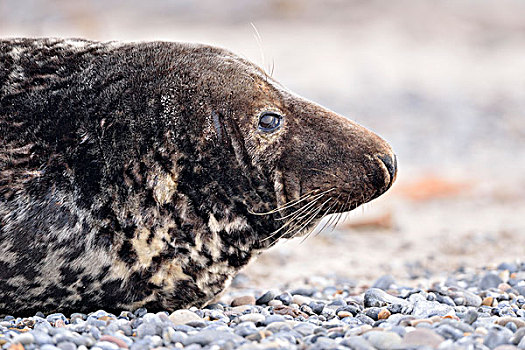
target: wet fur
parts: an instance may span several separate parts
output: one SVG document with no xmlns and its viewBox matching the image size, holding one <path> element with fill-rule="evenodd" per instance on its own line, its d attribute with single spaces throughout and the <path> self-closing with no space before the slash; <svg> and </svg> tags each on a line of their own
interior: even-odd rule
<svg viewBox="0 0 525 350">
<path fill-rule="evenodd" d="M 152 310 L 201 306 L 221 292 L 239 269 L 280 238 L 292 236 L 316 224 L 322 215 L 354 208 L 386 191 L 393 180 L 378 155 L 393 155 L 388 145 L 373 133 L 285 90 L 257 67 L 227 51 L 209 46 L 161 42 L 123 44 L 53 39 L 0 40 L 0 228 L 0 313 L 30 314 L 34 312 L 112 310 L 146 307 Z M 320 210 L 305 227 L 276 234 L 287 220 L 276 220 L 301 208 L 301 204 L 259 216 L 309 193 L 318 193 L 329 188 L 337 189 L 325 197 L 338 205 Z M 269 110 L 285 115 L 280 131 L 267 135 L 256 130 L 259 112 Z"/>
</svg>

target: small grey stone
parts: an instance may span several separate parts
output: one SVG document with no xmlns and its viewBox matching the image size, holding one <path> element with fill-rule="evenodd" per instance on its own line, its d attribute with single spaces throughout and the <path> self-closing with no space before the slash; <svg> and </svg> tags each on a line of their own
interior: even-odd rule
<svg viewBox="0 0 525 350">
<path fill-rule="evenodd" d="M 301 295 L 309 297 L 313 296 L 314 293 L 315 295 L 316 290 L 313 288 L 299 288 L 294 290 L 290 293 L 293 295 Z"/>
<path fill-rule="evenodd" d="M 361 336 L 352 336 L 341 341 L 341 345 L 349 347 L 352 349 L 357 350 L 375 350 L 377 349 L 364 338 Z"/>
<path fill-rule="evenodd" d="M 292 328 L 288 323 L 284 322 L 272 322 L 265 328 L 273 333 L 276 333 L 282 331 L 288 331 L 292 329 Z"/>
<path fill-rule="evenodd" d="M 47 316 L 46 319 L 48 322 L 53 323 L 57 321 L 57 320 L 61 320 L 65 322 L 66 322 L 67 319 L 66 318 L 62 313 L 54 313 Z"/>
<path fill-rule="evenodd" d="M 185 324 L 191 327 L 198 328 L 202 328 L 206 327 L 207 324 L 206 321 L 202 320 L 197 320 L 193 321 L 190 321 Z"/>
<path fill-rule="evenodd" d="M 240 336 L 245 337 L 259 331 L 253 322 L 245 322 L 241 324 L 240 324 L 235 328 L 234 333 Z"/>
<path fill-rule="evenodd" d="M 513 333 L 517 331 L 517 327 L 515 323 L 511 321 L 512 322 L 508 322 L 505 326 L 505 328 L 506 328 L 512 331 Z"/>
<path fill-rule="evenodd" d="M 439 303 L 448 305 L 452 307 L 456 306 L 456 305 L 453 299 L 450 297 L 446 295 L 436 294 L 436 301 Z"/>
<path fill-rule="evenodd" d="M 406 300 L 396 297 L 390 295 L 384 291 L 380 289 L 376 288 L 370 288 L 365 292 L 364 297 L 364 305 L 367 307 L 381 307 L 385 306 L 389 304 L 400 304 L 404 306 L 408 304 Z"/>
<path fill-rule="evenodd" d="M 53 344 L 53 338 L 46 333 L 39 330 L 35 330 L 31 332 L 34 337 L 34 343 L 39 344 L 37 345 L 49 344 Z"/>
<path fill-rule="evenodd" d="M 202 318 L 198 316 L 198 315 L 191 311 L 183 309 L 179 310 L 177 310 L 172 313 L 169 317 L 170 320 L 176 325 L 182 325 L 192 321 L 198 321 L 202 320 Z"/>
<path fill-rule="evenodd" d="M 18 334 L 12 338 L 11 342 L 14 343 L 19 343 L 25 345 L 33 343 L 35 340 L 34 335 L 28 332 L 24 332 L 26 333 L 22 333 Z"/>
<path fill-rule="evenodd" d="M 513 263 L 508 263 L 504 262 L 497 266 L 498 271 L 499 270 L 507 270 L 511 273 L 516 272 L 518 271 L 518 267 L 517 264 Z"/>
<path fill-rule="evenodd" d="M 487 272 L 481 279 L 477 287 L 481 290 L 487 290 L 492 288 L 496 288 L 504 281 L 496 274 L 491 272 Z"/>
<path fill-rule="evenodd" d="M 139 338 L 143 338 L 148 335 L 155 335 L 157 331 L 157 327 L 155 325 L 151 324 L 143 323 L 138 327 L 136 331 L 137 333 L 137 337 Z"/>
<path fill-rule="evenodd" d="M 310 302 L 309 306 L 315 314 L 322 314 L 323 310 L 325 306 L 325 304 L 321 302 L 317 302 L 314 301 Z"/>
<path fill-rule="evenodd" d="M 261 323 L 265 321 L 265 316 L 261 314 L 254 313 L 250 313 L 250 314 L 241 315 L 238 319 L 242 322 L 246 322 Z"/>
<path fill-rule="evenodd" d="M 493 327 L 484 338 L 483 344 L 491 349 L 492 349 L 500 345 L 506 344 L 510 344 L 510 341 L 513 335 L 513 332 L 503 327 Z"/>
<path fill-rule="evenodd" d="M 463 332 L 462 331 L 451 326 L 446 324 L 437 327 L 434 331 L 446 339 L 450 339 L 457 340 L 463 336 Z"/>
<path fill-rule="evenodd" d="M 471 309 L 469 309 L 461 318 L 464 322 L 471 325 L 472 324 L 478 319 L 478 314 L 475 310 Z"/>
<path fill-rule="evenodd" d="M 463 296 L 465 299 L 465 305 L 468 306 L 478 307 L 480 306 L 482 302 L 482 298 L 479 296 L 469 291 L 465 290 L 462 291 Z"/>
<path fill-rule="evenodd" d="M 413 308 L 412 315 L 417 318 L 428 318 L 434 316 L 443 316 L 448 314 L 454 312 L 454 310 L 451 306 L 443 304 L 436 301 L 427 301 L 422 295 L 418 294 L 414 294 L 409 297 L 409 301 L 413 303 Z"/>
<path fill-rule="evenodd" d="M 243 338 L 231 332 L 226 331 L 210 330 L 204 330 L 189 336 L 183 341 L 183 345 L 188 345 L 196 343 L 202 346 L 206 346 L 210 344 L 215 342 L 219 342 L 223 344 L 227 342 L 239 342 L 243 341 Z"/>
<path fill-rule="evenodd" d="M 77 349 L 77 345 L 75 343 L 68 341 L 65 341 L 61 342 L 56 345 L 59 349 L 64 350 L 75 350 Z"/>
<path fill-rule="evenodd" d="M 518 344 L 517 345 L 518 348 L 521 349 L 525 349 L 525 337 L 522 336 L 522 337 Z"/>
<path fill-rule="evenodd" d="M 407 345 L 428 346 L 436 348 L 446 339 L 434 331 L 429 329 L 419 328 L 411 332 L 406 333 L 403 339 L 403 343 Z"/>
<path fill-rule="evenodd" d="M 515 286 L 514 288 L 521 296 L 525 296 L 525 286 Z"/>
<path fill-rule="evenodd" d="M 187 334 L 183 332 L 179 331 L 175 331 L 172 333 L 170 333 L 170 342 L 175 343 L 182 343 L 182 345 L 187 337 Z"/>
<path fill-rule="evenodd" d="M 271 291 L 268 291 L 256 300 L 256 305 L 260 305 L 267 304 L 269 301 L 274 299 L 276 294 Z"/>
<path fill-rule="evenodd" d="M 292 301 L 292 297 L 290 293 L 288 292 L 286 292 L 279 295 L 274 299 L 279 300 L 285 305 L 290 305 L 291 301 Z"/>
<path fill-rule="evenodd" d="M 376 322 L 373 319 L 368 316 L 364 314 L 361 313 L 355 316 L 355 318 L 359 321 L 364 324 L 372 325 Z"/>
<path fill-rule="evenodd" d="M 513 345 L 518 345 L 524 337 L 525 333 L 525 327 L 522 327 L 517 330 L 510 339 L 510 343 L 515 344 Z M 525 343 L 524 344 L 525 346 Z"/>
<path fill-rule="evenodd" d="M 375 347 L 380 350 L 393 349 L 397 347 L 402 342 L 402 338 L 396 333 L 387 331 L 370 331 L 363 335 L 366 340 Z"/>
<path fill-rule="evenodd" d="M 369 317 L 375 321 L 379 320 L 378 319 L 379 311 L 380 313 L 381 309 L 377 307 L 371 307 L 367 308 L 362 311 L 365 315 Z"/>
<path fill-rule="evenodd" d="M 283 316 L 279 315 L 270 315 L 265 318 L 264 323 L 266 325 L 270 324 L 274 322 L 284 322 L 285 320 L 285 318 Z"/>
<path fill-rule="evenodd" d="M 372 288 L 377 288 L 383 290 L 387 290 L 389 289 L 391 285 L 395 284 L 395 280 L 392 275 L 383 275 L 373 283 Z"/>
<path fill-rule="evenodd" d="M 335 340 L 328 337 L 321 336 L 316 338 L 315 344 L 315 348 L 320 349 L 333 349 L 337 348 L 337 343 Z"/>
<path fill-rule="evenodd" d="M 315 325 L 308 323 L 302 323 L 298 324 L 292 329 L 299 333 L 303 336 L 307 336 L 308 335 L 313 334 L 314 330 L 316 327 Z"/>
</svg>

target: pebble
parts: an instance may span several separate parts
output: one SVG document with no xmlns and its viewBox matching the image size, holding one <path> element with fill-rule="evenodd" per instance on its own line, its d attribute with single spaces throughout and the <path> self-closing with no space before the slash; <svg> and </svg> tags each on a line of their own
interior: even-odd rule
<svg viewBox="0 0 525 350">
<path fill-rule="evenodd" d="M 437 348 L 445 339 L 444 337 L 438 334 L 434 330 L 424 328 L 420 328 L 410 332 L 407 332 L 403 338 L 403 344 L 407 345 L 428 346 L 433 348 Z"/>
<path fill-rule="evenodd" d="M 397 333 L 384 331 L 383 332 L 377 331 L 371 331 L 364 334 L 365 339 L 374 347 L 381 350 L 390 349 L 396 348 L 402 341 L 402 339 Z"/>
<path fill-rule="evenodd" d="M 243 322 L 247 322 L 260 323 L 264 322 L 265 318 L 265 316 L 261 314 L 251 313 L 250 314 L 246 314 L 239 317 L 240 321 Z"/>
<path fill-rule="evenodd" d="M 274 299 L 276 295 L 271 291 L 267 291 L 267 292 L 260 296 L 256 301 L 256 305 L 262 305 L 266 304 L 270 301 Z"/>
<path fill-rule="evenodd" d="M 170 314 L 169 318 L 172 323 L 176 325 L 181 325 L 194 321 L 198 321 L 203 320 L 198 315 L 191 311 L 182 309 L 180 310 L 175 311 L 171 314 Z"/>
<path fill-rule="evenodd" d="M 238 297 L 232 300 L 231 306 L 233 307 L 245 305 L 255 305 L 256 301 L 255 297 L 254 297 L 250 295 L 246 295 L 248 296 L 244 296 Z"/>
<path fill-rule="evenodd" d="M 486 290 L 494 288 L 497 288 L 503 281 L 498 275 L 492 272 L 487 272 L 481 279 L 479 283 L 478 288 L 481 290 Z"/>
<path fill-rule="evenodd" d="M 377 288 L 383 290 L 387 290 L 389 289 L 391 285 L 395 284 L 395 280 L 393 276 L 389 275 L 385 275 L 381 277 L 373 283 L 372 288 Z"/>
</svg>

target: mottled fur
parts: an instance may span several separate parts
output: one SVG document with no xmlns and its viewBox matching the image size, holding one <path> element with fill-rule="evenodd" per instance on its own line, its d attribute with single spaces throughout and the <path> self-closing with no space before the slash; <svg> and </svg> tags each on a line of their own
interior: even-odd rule
<svg viewBox="0 0 525 350">
<path fill-rule="evenodd" d="M 395 162 L 390 147 L 375 134 L 319 106 L 290 93 L 254 65 L 224 50 L 208 46 L 163 42 L 139 43 L 103 43 L 80 40 L 39 39 L 0 40 L 0 313 L 30 314 L 36 312 L 133 309 L 139 307 L 170 310 L 208 303 L 250 259 L 282 237 L 290 237 L 312 227 L 325 214 L 352 209 L 384 192 L 394 180 Z M 264 215 L 257 215 L 310 193 L 318 193 L 334 188 L 323 196 L 338 204 L 312 214 L 312 221 L 277 235 L 286 220 L 279 220 L 296 210 L 309 201 Z M 274 111 L 283 115 L 283 126 L 274 133 L 263 133 L 256 128 L 261 111 Z"/>
</svg>

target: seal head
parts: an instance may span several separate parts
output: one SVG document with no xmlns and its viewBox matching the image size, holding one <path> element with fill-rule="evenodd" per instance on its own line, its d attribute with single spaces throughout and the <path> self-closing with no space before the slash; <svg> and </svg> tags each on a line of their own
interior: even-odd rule
<svg viewBox="0 0 525 350">
<path fill-rule="evenodd" d="M 291 93 L 253 64 L 225 50 L 208 46 L 163 42 L 139 43 L 104 43 L 80 40 L 36 39 L 0 40 L 0 151 L 0 294 L 0 313 L 30 314 L 37 311 L 84 312 L 102 308 L 112 310 L 146 307 L 153 311 L 205 305 L 226 287 L 233 276 L 255 256 L 281 239 L 308 233 L 324 215 L 348 211 L 379 196 L 390 187 L 396 176 L 396 159 L 389 145 L 374 133 L 322 107 Z"/>
</svg>

